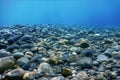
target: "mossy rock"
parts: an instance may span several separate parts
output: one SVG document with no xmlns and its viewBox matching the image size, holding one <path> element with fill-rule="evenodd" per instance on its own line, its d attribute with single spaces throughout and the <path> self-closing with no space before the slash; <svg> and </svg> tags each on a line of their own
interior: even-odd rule
<svg viewBox="0 0 120 80">
<path fill-rule="evenodd" d="M 72 76 L 72 70 L 68 68 L 64 68 L 62 71 L 62 75 L 65 77 L 70 76 Z"/>
</svg>

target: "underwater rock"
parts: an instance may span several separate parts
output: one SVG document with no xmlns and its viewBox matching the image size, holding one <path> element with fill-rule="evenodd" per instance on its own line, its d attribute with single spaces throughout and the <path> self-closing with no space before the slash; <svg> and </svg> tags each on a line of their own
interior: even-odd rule
<svg viewBox="0 0 120 80">
<path fill-rule="evenodd" d="M 25 52 L 25 57 L 29 58 L 30 60 L 32 58 L 34 54 L 30 51 L 26 51 L 28 52 Z"/>
<path fill-rule="evenodd" d="M 108 60 L 108 57 L 103 54 L 101 54 L 97 56 L 97 61 L 102 62 Z"/>
<path fill-rule="evenodd" d="M 15 65 L 15 62 L 13 56 L 9 56 L 9 57 L 0 58 L 0 72 L 2 72 L 9 69 L 13 69 Z"/>
<path fill-rule="evenodd" d="M 21 41 L 30 42 L 31 42 L 32 38 L 31 35 L 25 34 L 27 35 L 24 35 L 21 39 Z"/>
<path fill-rule="evenodd" d="M 112 57 L 116 60 L 120 60 L 120 51 L 117 52 L 115 51 L 112 52 Z"/>
<path fill-rule="evenodd" d="M 17 69 L 15 69 L 5 74 L 5 77 L 9 80 L 22 80 L 23 78 L 24 73 L 25 75 L 25 71 L 23 69 L 19 68 Z"/>
<path fill-rule="evenodd" d="M 50 77 L 51 76 L 55 76 L 55 72 L 54 74 L 52 67 L 51 68 L 50 64 L 44 62 L 39 65 L 37 70 L 39 74 L 44 73 L 46 73 L 44 75 L 48 73 Z"/>
<path fill-rule="evenodd" d="M 88 76 L 86 72 L 84 71 L 82 71 L 78 73 L 77 74 L 76 76 L 78 80 L 88 80 Z"/>
<path fill-rule="evenodd" d="M 63 45 L 68 44 L 69 41 L 66 39 L 61 39 L 60 38 L 59 43 Z"/>
<path fill-rule="evenodd" d="M 81 49 L 81 54 L 84 56 L 88 57 L 91 56 L 96 53 L 96 51 L 92 49 L 83 49 L 82 51 Z"/>
<path fill-rule="evenodd" d="M 62 76 L 58 76 L 56 77 L 55 77 L 49 80 L 64 80 L 66 79 Z"/>
<path fill-rule="evenodd" d="M 20 48 L 20 46 L 16 44 L 13 44 L 7 47 L 7 49 L 8 51 L 13 52 L 15 50 Z"/>
<path fill-rule="evenodd" d="M 80 54 L 81 50 L 80 47 L 73 47 L 73 46 L 69 49 L 72 51 L 78 53 L 76 54 Z"/>
<path fill-rule="evenodd" d="M 33 47 L 33 44 L 31 44 L 25 43 L 27 44 L 22 44 L 21 47 L 23 49 L 29 49 Z"/>
<path fill-rule="evenodd" d="M 112 44 L 114 41 L 110 39 L 105 39 L 103 43 L 106 44 Z"/>
<path fill-rule="evenodd" d="M 63 68 L 62 72 L 61 73 L 64 77 L 71 76 L 72 76 L 72 70 L 68 68 Z"/>
<path fill-rule="evenodd" d="M 10 56 L 11 54 L 11 53 L 4 49 L 1 49 L 0 52 L 0 58 Z"/>
<path fill-rule="evenodd" d="M 19 41 L 19 37 L 18 36 L 14 36 L 12 37 L 11 37 L 7 40 L 9 45 L 14 44 L 18 39 Z"/>
<path fill-rule="evenodd" d="M 82 58 L 78 58 L 77 61 L 78 65 L 79 65 L 83 68 L 91 68 L 93 66 L 93 62 L 91 58 L 89 57 L 80 57 Z"/>
<path fill-rule="evenodd" d="M 74 45 L 77 41 L 74 39 L 72 39 L 68 42 L 72 45 Z"/>
<path fill-rule="evenodd" d="M 53 57 L 49 58 L 49 63 L 52 64 L 57 65 L 59 63 L 60 59 L 61 58 L 54 56 L 56 57 Z"/>
<path fill-rule="evenodd" d="M 35 71 L 31 72 L 26 72 L 23 77 L 23 80 L 34 80 L 36 75 L 37 75 L 37 72 Z"/>
<path fill-rule="evenodd" d="M 3 42 L 0 42 L 0 49 L 6 49 L 7 47 L 7 43 Z"/>
<path fill-rule="evenodd" d="M 26 57 L 22 57 L 18 59 L 16 63 L 17 63 L 18 66 L 22 67 L 24 65 L 29 63 L 29 59 Z"/>
<path fill-rule="evenodd" d="M 40 62 L 42 58 L 42 55 L 40 54 L 36 54 L 38 55 L 34 55 L 30 60 L 30 62 Z"/>
<path fill-rule="evenodd" d="M 15 59 L 16 59 L 20 58 L 24 56 L 24 53 L 22 52 L 15 52 L 13 55 Z"/>
<path fill-rule="evenodd" d="M 104 64 L 100 64 L 98 70 L 98 71 L 103 72 L 105 71 L 105 68 Z"/>
<path fill-rule="evenodd" d="M 81 41 L 76 43 L 75 46 L 80 47 L 84 49 L 84 48 L 88 48 L 90 45 L 88 41 L 89 40 L 83 39 L 81 39 Z"/>
</svg>

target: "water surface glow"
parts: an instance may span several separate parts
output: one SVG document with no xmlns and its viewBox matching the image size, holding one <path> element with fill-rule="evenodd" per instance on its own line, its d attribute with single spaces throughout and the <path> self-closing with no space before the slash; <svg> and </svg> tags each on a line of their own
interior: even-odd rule
<svg viewBox="0 0 120 80">
<path fill-rule="evenodd" d="M 117 24 L 115 25 L 120 24 L 120 0 L 0 0 L 0 23 L 1 21 L 0 25 L 5 25 L 22 24 L 84 24 L 88 25 L 93 24 Z"/>
</svg>

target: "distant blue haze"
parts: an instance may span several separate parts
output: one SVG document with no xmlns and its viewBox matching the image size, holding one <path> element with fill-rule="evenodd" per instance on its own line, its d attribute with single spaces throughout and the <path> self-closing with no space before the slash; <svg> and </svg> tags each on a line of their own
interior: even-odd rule
<svg viewBox="0 0 120 80">
<path fill-rule="evenodd" d="M 6 25 L 23 24 L 73 24 L 90 25 L 120 25 L 120 0 L 0 0 L 0 26 Z"/>
</svg>

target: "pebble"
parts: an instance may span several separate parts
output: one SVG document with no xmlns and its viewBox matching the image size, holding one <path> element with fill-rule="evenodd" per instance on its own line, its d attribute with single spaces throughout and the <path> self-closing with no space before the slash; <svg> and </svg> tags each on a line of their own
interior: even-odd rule
<svg viewBox="0 0 120 80">
<path fill-rule="evenodd" d="M 0 72 L 2 72 L 9 69 L 13 69 L 15 65 L 15 62 L 12 56 L 8 57 L 0 58 Z"/>
<path fill-rule="evenodd" d="M 22 52 L 16 52 L 12 55 L 15 56 L 13 57 L 17 59 L 23 57 L 24 55 L 24 53 Z"/>
<path fill-rule="evenodd" d="M 82 57 L 77 60 L 78 65 L 79 65 L 83 68 L 91 68 L 93 66 L 93 62 L 91 58 L 87 57 Z"/>
<path fill-rule="evenodd" d="M 23 69 L 19 68 L 17 69 L 15 69 L 11 71 L 6 74 L 5 73 L 5 77 L 9 80 L 22 80 L 23 78 L 24 73 L 25 75 L 25 71 Z"/>
<path fill-rule="evenodd" d="M 108 59 L 108 57 L 103 54 L 101 54 L 97 56 L 97 61 L 101 62 L 109 60 Z"/>
<path fill-rule="evenodd" d="M 83 49 L 81 52 L 82 55 L 88 57 L 89 57 L 96 53 L 96 51 L 92 49 Z"/>
<path fill-rule="evenodd" d="M 24 77 L 23 75 L 23 80 L 34 80 L 36 75 L 37 75 L 37 72 L 35 71 L 31 72 L 25 72 Z"/>
<path fill-rule="evenodd" d="M 72 70 L 68 68 L 63 68 L 62 73 L 62 74 L 64 77 L 71 76 L 72 76 Z"/>
<path fill-rule="evenodd" d="M 77 74 L 76 76 L 78 80 L 88 80 L 88 76 L 86 72 L 84 71 L 82 71 L 78 73 Z"/>
<path fill-rule="evenodd" d="M 55 77 L 49 80 L 64 80 L 66 79 L 62 76 L 58 76 L 56 77 Z"/>
<path fill-rule="evenodd" d="M 18 59 L 16 63 L 17 63 L 17 65 L 22 67 L 24 65 L 29 63 L 29 59 L 26 57 L 22 57 Z"/>
<path fill-rule="evenodd" d="M 0 52 L 0 58 L 10 56 L 11 54 L 11 53 L 4 49 L 1 49 Z"/>
<path fill-rule="evenodd" d="M 40 73 L 41 74 L 42 73 L 46 73 L 47 74 L 48 72 L 48 75 L 53 76 L 55 76 L 55 72 L 54 74 L 52 67 L 51 68 L 50 64 L 44 62 L 39 65 L 37 70 L 39 74 Z"/>
</svg>

